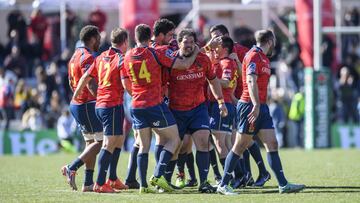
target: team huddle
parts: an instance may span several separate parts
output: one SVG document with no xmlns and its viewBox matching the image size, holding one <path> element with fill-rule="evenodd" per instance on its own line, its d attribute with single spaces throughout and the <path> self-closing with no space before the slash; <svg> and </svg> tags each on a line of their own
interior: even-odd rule
<svg viewBox="0 0 360 203">
<path fill-rule="evenodd" d="M 129 38 L 127 30 L 116 27 L 111 33 L 111 47 L 95 58 L 92 54 L 99 50 L 100 36 L 97 26 L 86 26 L 79 32 L 83 46 L 76 49 L 68 65 L 69 83 L 74 93 L 70 106 L 70 111 L 81 129 L 86 145 L 84 151 L 71 163 L 64 166 L 61 170 L 71 188 L 77 190 L 75 178 L 78 169 L 85 164 L 85 178 L 82 188 L 82 192 L 112 193 L 128 189 L 139 189 L 139 193 L 169 193 L 187 187 L 197 187 L 200 193 L 217 193 L 225 195 L 236 195 L 233 189 L 249 186 L 262 187 L 271 177 L 264 164 L 259 147 L 253 139 L 256 134 L 266 148 L 269 164 L 278 182 L 280 194 L 302 191 L 306 186 L 288 182 L 283 172 L 272 120 L 267 103 L 267 88 L 271 72 L 269 58 L 276 43 L 274 33 L 269 30 L 260 30 L 255 33 L 256 44 L 250 49 L 232 41 L 225 25 L 215 25 L 210 29 L 211 39 L 204 47 L 197 46 L 197 36 L 194 30 L 186 28 L 180 31 L 175 40 L 175 26 L 170 20 L 160 19 L 155 22 L 153 32 L 148 25 L 140 24 L 135 28 L 136 48 L 129 49 Z M 125 91 L 131 95 L 132 100 L 130 112 L 133 123 L 135 142 L 129 159 L 127 176 L 124 184 L 117 175 L 117 169 L 121 148 L 124 142 L 123 128 L 124 114 L 123 100 Z M 152 135 L 156 138 L 155 152 L 156 166 L 151 178 L 147 180 L 149 153 Z M 259 175 L 255 181 L 251 172 L 249 160 L 250 153 L 258 165 Z M 216 185 L 211 185 L 208 180 L 209 166 L 213 168 Z M 176 167 L 178 171 L 175 185 L 170 183 Z M 224 170 L 224 174 L 220 174 L 217 164 L 217 155 Z M 97 180 L 93 182 L 93 175 L 97 156 Z M 197 164 L 199 179 L 195 175 L 194 161 Z M 185 164 L 188 169 L 188 181 L 185 177 Z M 192 151 L 193 143 L 196 148 L 195 159 Z M 138 171 L 139 182 L 135 179 Z"/>
</svg>

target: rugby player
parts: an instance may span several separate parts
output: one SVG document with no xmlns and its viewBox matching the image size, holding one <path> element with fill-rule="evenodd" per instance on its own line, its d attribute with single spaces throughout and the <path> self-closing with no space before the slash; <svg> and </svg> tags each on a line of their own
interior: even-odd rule
<svg viewBox="0 0 360 203">
<path fill-rule="evenodd" d="M 88 86 L 84 88 L 84 90 L 78 97 L 71 100 L 70 107 L 70 111 L 80 128 L 86 144 L 84 151 L 70 164 L 62 167 L 62 174 L 65 176 L 68 183 L 73 190 L 77 190 L 76 182 L 75 181 L 76 172 L 85 162 L 85 179 L 82 188 L 83 192 L 93 191 L 93 176 L 96 157 L 101 148 L 103 136 L 101 123 L 97 118 L 95 114 L 96 90 L 96 81 L 91 80 Z M 88 25 L 82 28 L 79 35 L 80 39 L 83 44 L 84 45 L 76 49 L 68 64 L 69 85 L 74 92 L 77 87 L 81 76 L 87 71 L 94 61 L 93 53 L 98 51 L 100 43 L 100 35 L 97 27 Z"/>
<path fill-rule="evenodd" d="M 276 43 L 274 33 L 270 30 L 260 30 L 255 33 L 256 45 L 246 55 L 243 61 L 242 70 L 243 93 L 237 106 L 236 115 L 237 134 L 234 146 L 227 156 L 225 163 L 224 175 L 220 185 L 217 189 L 217 193 L 225 195 L 236 195 L 237 193 L 233 192 L 232 188 L 228 185 L 235 167 L 241 155 L 249 146 L 252 142 L 253 136 L 257 134 L 259 138 L 263 143 L 267 152 L 269 164 L 273 171 L 277 179 L 279 186 L 279 193 L 291 193 L 300 191 L 304 189 L 305 185 L 292 184 L 288 182 L 284 175 L 278 151 L 278 144 L 275 135 L 272 119 L 269 112 L 269 109 L 266 103 L 267 97 L 267 88 L 271 74 L 269 56 L 270 58 Z"/>
<path fill-rule="evenodd" d="M 179 133 L 182 139 L 186 133 L 191 134 L 197 150 L 196 157 L 196 162 L 199 170 L 200 182 L 199 191 L 206 193 L 213 193 L 216 189 L 210 185 L 207 179 L 209 166 L 209 150 L 208 146 L 210 133 L 209 128 L 209 117 L 207 108 L 205 104 L 204 87 L 205 83 L 208 82 L 211 90 L 219 104 L 220 113 L 223 117 L 227 115 L 227 111 L 221 90 L 220 84 L 212 70 L 210 59 L 204 53 L 199 53 L 196 58 L 195 62 L 185 70 L 176 70 L 172 69 L 170 73 L 169 96 L 170 103 L 169 104 L 170 108 L 173 113 L 179 128 Z M 191 29 L 183 29 L 178 35 L 179 50 L 176 53 L 177 57 L 187 57 L 194 56 L 194 50 L 196 53 L 196 45 L 197 37 L 195 31 Z M 188 143 L 183 143 L 183 147 L 187 147 Z"/>
<path fill-rule="evenodd" d="M 248 150 L 245 150 L 243 154 L 243 158 L 240 159 L 240 163 L 241 163 L 244 175 L 243 177 L 236 177 L 232 183 L 232 188 L 237 188 L 241 186 L 241 185 L 246 186 L 250 186 L 254 185 L 259 187 L 264 185 L 271 178 L 270 173 L 266 170 L 264 162 L 261 154 L 260 149 L 256 142 L 252 141 L 249 146 Z M 234 95 L 236 99 L 240 99 L 242 92 L 242 83 L 241 70 L 242 62 L 245 56 L 249 49 L 245 47 L 238 43 L 234 43 L 233 53 L 229 57 L 235 60 L 238 65 L 238 69 L 239 75 L 236 86 L 235 90 Z M 213 39 L 220 36 L 229 36 L 229 32 L 227 28 L 223 24 L 219 24 L 210 28 L 210 34 Z M 259 171 L 259 175 L 256 181 L 253 180 L 250 167 L 249 151 L 258 167 Z M 234 125 L 233 140 L 235 140 L 236 134 L 236 129 Z M 237 165 L 236 174 L 240 174 L 240 167 Z"/>
<path fill-rule="evenodd" d="M 151 140 L 151 133 L 152 129 L 156 129 L 160 137 L 165 140 L 164 146 L 160 154 L 159 159 L 154 174 L 150 180 L 151 185 L 156 186 L 167 192 L 174 191 L 163 176 L 165 172 L 167 165 L 180 143 L 176 122 L 168 107 L 163 100 L 161 88 L 162 83 L 161 78 L 161 68 L 165 67 L 173 69 L 186 69 L 194 62 L 196 55 L 186 58 L 175 57 L 172 53 L 165 50 L 158 50 L 149 47 L 151 35 L 151 30 L 149 26 L 144 24 L 139 24 L 135 29 L 135 38 L 137 47 L 129 51 L 125 57 L 125 63 L 124 76 L 122 81 L 123 85 L 133 98 L 131 111 L 133 119 L 133 126 L 137 132 L 140 145 L 137 161 L 140 179 L 140 193 L 153 193 L 154 191 L 149 188 L 146 179 L 148 163 L 148 156 Z"/>
<path fill-rule="evenodd" d="M 128 34 L 126 30 L 121 28 L 114 28 L 111 33 L 111 47 L 100 55 L 86 73 L 81 78 L 77 89 L 75 90 L 74 97 L 75 99 L 81 93 L 84 86 L 93 78 L 97 78 L 98 82 L 97 98 L 96 103 L 96 114 L 103 125 L 104 137 L 103 146 L 99 154 L 98 167 L 99 168 L 97 180 L 94 186 L 94 191 L 101 193 L 113 193 L 117 190 L 125 189 L 129 188 L 121 182 L 116 173 L 117 165 L 124 139 L 122 125 L 123 127 L 124 112 L 123 105 L 123 96 L 124 90 L 121 81 L 121 70 L 123 69 L 124 55 L 128 46 Z M 107 171 L 109 168 L 109 179 L 105 182 Z"/>
</svg>

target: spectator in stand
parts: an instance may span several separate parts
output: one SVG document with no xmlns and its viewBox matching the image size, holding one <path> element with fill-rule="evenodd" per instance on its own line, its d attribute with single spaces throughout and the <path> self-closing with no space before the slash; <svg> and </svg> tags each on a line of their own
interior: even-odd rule
<svg viewBox="0 0 360 203">
<path fill-rule="evenodd" d="M 18 78 L 22 78 L 28 75 L 28 68 L 26 59 L 24 57 L 19 49 L 19 47 L 15 46 L 13 47 L 12 47 L 10 55 L 9 55 L 5 58 L 4 63 L 5 70 L 10 70 L 14 72 L 17 76 Z"/>
<path fill-rule="evenodd" d="M 348 53 L 352 50 L 352 47 L 357 45 L 360 41 L 359 35 L 357 34 L 344 34 L 340 37 L 342 37 L 342 58 L 345 58 Z M 360 15 L 358 9 L 359 8 L 353 8 L 353 9 L 346 11 L 344 17 L 344 25 L 347 26 L 359 26 L 360 22 Z"/>
<path fill-rule="evenodd" d="M 94 25 L 98 27 L 100 32 L 103 32 L 105 29 L 106 24 L 107 20 L 107 16 L 105 12 L 104 12 L 98 8 L 97 8 L 89 14 L 88 20 L 90 25 Z"/>
<path fill-rule="evenodd" d="M 77 151 L 76 147 L 74 145 L 74 136 L 75 134 L 76 124 L 68 109 L 68 107 L 67 107 L 62 110 L 62 111 L 61 115 L 57 121 L 57 134 L 60 141 L 60 144 L 62 148 L 63 148 L 65 152 L 76 153 Z"/>
<path fill-rule="evenodd" d="M 33 108 L 40 110 L 41 105 L 40 104 L 40 97 L 41 99 L 39 92 L 36 88 L 32 88 L 29 92 L 29 98 L 26 100 L 25 101 L 21 109 L 21 115 L 23 115 L 28 109 Z"/>
<path fill-rule="evenodd" d="M 43 123 L 42 113 L 37 109 L 35 108 L 30 108 L 23 114 L 22 119 L 22 130 L 38 131 L 44 128 Z"/>
<path fill-rule="evenodd" d="M 57 86 L 54 75 L 48 75 L 45 70 L 42 66 L 38 66 L 36 70 L 36 74 L 38 86 L 38 89 L 41 97 L 43 97 L 43 104 L 41 104 L 41 108 L 42 112 L 47 112 L 48 109 L 50 105 L 50 101 L 52 93 L 55 90 L 57 90 Z"/>
<path fill-rule="evenodd" d="M 339 82 L 337 90 L 338 99 L 337 104 L 339 112 L 339 118 L 340 122 L 346 123 L 353 122 L 357 123 L 359 119 L 358 120 L 358 116 L 356 112 L 356 108 L 358 96 L 357 95 L 357 84 L 355 83 L 354 76 L 350 71 L 348 67 L 345 66 L 340 69 L 340 75 Z"/>
<path fill-rule="evenodd" d="M 25 81 L 24 79 L 20 79 L 17 84 L 15 90 L 14 109 L 15 107 L 16 113 L 16 118 L 21 118 L 22 115 L 22 113 L 21 111 L 23 107 L 28 99 L 30 95 L 29 89 L 28 88 L 25 83 Z M 21 116 L 18 116 L 19 113 Z"/>
<path fill-rule="evenodd" d="M 26 30 L 27 26 L 25 18 L 21 12 L 20 11 L 20 10 L 15 9 L 9 13 L 7 17 L 8 27 L 8 35 L 10 38 L 10 34 L 12 30 L 16 30 L 19 35 L 19 42 L 22 43 L 26 43 L 27 37 L 27 32 Z"/>
<path fill-rule="evenodd" d="M 60 117 L 61 113 L 61 109 L 62 109 L 60 97 L 58 92 L 57 91 L 53 91 L 51 96 L 49 109 L 45 115 L 44 114 L 46 126 L 48 128 L 55 128 L 56 126 L 57 119 Z"/>
<path fill-rule="evenodd" d="M 39 41 L 41 49 L 43 47 L 43 43 L 46 29 L 47 29 L 48 25 L 47 19 L 46 18 L 42 13 L 41 9 L 37 8 L 33 10 L 33 11 L 30 18 L 31 18 L 30 25 L 29 25 L 33 33 Z"/>
<path fill-rule="evenodd" d="M 0 88 L 0 112 L 1 116 L 3 119 L 4 123 L 2 128 L 6 130 L 10 129 L 9 128 L 11 118 L 12 119 L 14 119 L 14 92 L 16 80 L 17 80 L 15 74 L 10 71 L 6 71 L 5 74 L 4 79 L 5 77 L 4 82 Z"/>
</svg>

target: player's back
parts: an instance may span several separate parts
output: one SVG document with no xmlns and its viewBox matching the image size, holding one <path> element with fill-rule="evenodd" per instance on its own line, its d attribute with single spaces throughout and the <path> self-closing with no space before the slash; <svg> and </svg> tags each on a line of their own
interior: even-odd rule
<svg viewBox="0 0 360 203">
<path fill-rule="evenodd" d="M 88 49 L 84 47 L 80 47 L 75 50 L 75 51 L 68 64 L 68 74 L 69 78 L 70 86 L 73 91 L 76 89 L 80 79 L 82 76 L 92 64 L 94 62 L 94 58 Z M 72 103 L 82 104 L 87 102 L 96 100 L 95 96 L 93 96 L 90 92 L 86 86 L 84 89 L 76 99 L 72 100 Z"/>
<path fill-rule="evenodd" d="M 242 74 L 243 94 L 242 92 L 241 100 L 246 101 L 244 102 L 249 102 L 251 101 L 248 87 L 246 78 L 248 74 L 253 74 L 257 75 L 257 81 L 260 103 L 265 104 L 267 100 L 267 88 L 270 76 L 271 75 L 270 62 L 269 60 L 260 48 L 254 46 L 246 55 L 243 61 L 242 66 Z"/>
<path fill-rule="evenodd" d="M 123 103 L 123 96 L 124 90 L 121 81 L 121 70 L 123 67 L 124 57 L 120 50 L 111 47 L 109 50 L 105 51 L 99 56 L 97 58 L 94 64 L 96 69 L 93 74 L 97 73 L 98 83 L 97 98 L 97 102 L 96 107 L 112 107 Z"/>
<path fill-rule="evenodd" d="M 138 47 L 132 49 L 128 51 L 125 57 L 125 67 L 126 73 L 130 78 L 131 82 L 132 96 L 133 97 L 132 106 L 135 108 L 144 108 L 154 106 L 159 104 L 162 102 L 161 87 L 162 82 L 161 79 L 161 66 L 160 66 L 154 49 L 147 47 Z"/>
</svg>

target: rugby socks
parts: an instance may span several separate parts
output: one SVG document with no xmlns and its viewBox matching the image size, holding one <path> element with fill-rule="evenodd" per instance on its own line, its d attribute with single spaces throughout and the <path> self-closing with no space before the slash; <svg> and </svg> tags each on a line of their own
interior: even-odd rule
<svg viewBox="0 0 360 203">
<path fill-rule="evenodd" d="M 85 186 L 89 186 L 93 184 L 93 176 L 94 170 L 92 169 L 86 169 L 85 171 L 84 184 Z"/>
<path fill-rule="evenodd" d="M 248 148 L 249 151 L 251 155 L 254 159 L 258 167 L 260 175 L 261 174 L 265 174 L 267 172 L 265 166 L 260 150 L 260 149 L 256 142 L 254 142 L 252 146 Z"/>
<path fill-rule="evenodd" d="M 234 172 L 235 178 L 242 178 L 244 176 L 244 172 L 240 162 L 240 161 L 239 159 L 236 163 L 236 165 L 234 169 Z"/>
<path fill-rule="evenodd" d="M 226 160 L 225 161 L 224 176 L 223 174 L 222 180 L 220 186 L 222 187 L 229 184 L 229 180 L 230 181 L 232 177 L 232 173 L 237 164 L 240 157 L 240 156 L 236 154 L 232 151 L 230 151 L 227 156 Z"/>
<path fill-rule="evenodd" d="M 207 181 L 208 172 L 209 168 L 209 153 L 208 151 L 204 152 L 200 151 L 197 151 L 196 154 L 196 161 L 198 168 L 200 180 L 200 184 L 201 184 L 206 181 Z"/>
<path fill-rule="evenodd" d="M 117 166 L 119 158 L 121 152 L 121 148 L 115 148 L 112 155 L 111 161 L 109 167 L 109 179 L 113 181 L 117 180 L 118 176 L 117 178 Z"/>
<path fill-rule="evenodd" d="M 137 155 L 137 163 L 139 172 L 140 184 L 141 187 L 148 187 L 147 181 L 147 177 L 148 159 L 148 153 L 141 153 Z"/>
<path fill-rule="evenodd" d="M 137 146 L 133 146 L 133 148 L 129 158 L 129 162 L 127 175 L 126 182 L 132 182 L 136 181 L 136 177 L 137 161 L 137 157 L 139 149 L 139 147 Z"/>
<path fill-rule="evenodd" d="M 80 158 L 76 158 L 69 166 L 69 169 L 75 171 L 77 171 L 84 163 Z"/>
<path fill-rule="evenodd" d="M 181 154 L 179 154 L 178 157 L 177 164 L 178 172 L 184 174 L 184 170 L 185 164 L 187 158 L 187 154 L 185 153 Z"/>
<path fill-rule="evenodd" d="M 250 164 L 249 151 L 247 150 L 246 149 L 243 153 L 244 164 L 245 170 L 248 174 L 249 172 L 251 176 L 251 168 Z"/>
<path fill-rule="evenodd" d="M 217 160 L 216 153 L 215 149 L 211 149 L 213 150 L 209 151 L 210 161 L 210 163 L 214 172 L 215 177 L 217 178 L 221 177 L 221 175 L 219 171 Z"/>
<path fill-rule="evenodd" d="M 156 163 L 158 163 L 160 156 L 161 153 L 164 147 L 163 145 L 155 145 L 155 147 L 154 151 Z"/>
<path fill-rule="evenodd" d="M 99 167 L 97 180 L 97 184 L 100 186 L 102 186 L 105 182 L 107 171 L 109 167 L 110 162 L 112 157 L 112 154 L 108 151 L 105 149 L 101 149 L 100 152 L 98 160 L 98 167 Z"/>
<path fill-rule="evenodd" d="M 168 164 L 174 161 L 170 161 L 173 155 L 172 153 L 164 149 L 163 149 L 160 155 L 159 160 L 159 161 L 156 166 L 154 174 L 155 177 L 158 178 L 164 175 L 167 170 Z M 174 169 L 176 164 L 176 160 L 174 164 L 173 162 L 173 171 Z"/>
<path fill-rule="evenodd" d="M 284 175 L 280 158 L 277 150 L 273 152 L 268 152 L 267 155 L 269 164 L 275 174 L 276 177 L 280 186 L 284 186 L 288 183 Z"/>
<path fill-rule="evenodd" d="M 226 158 L 222 158 L 221 160 L 220 158 L 220 162 L 224 170 L 225 166 L 225 162 Z"/>
<path fill-rule="evenodd" d="M 175 169 L 175 167 L 177 163 L 178 160 L 172 160 L 170 161 L 169 161 L 164 174 L 165 179 L 170 183 L 171 181 L 172 176 Z"/>
<path fill-rule="evenodd" d="M 191 151 L 188 155 L 187 153 L 187 157 L 186 164 L 188 169 L 189 175 L 191 180 L 196 180 L 195 170 L 194 165 L 194 156 L 192 152 Z"/>
<path fill-rule="evenodd" d="M 245 165 L 245 162 L 243 157 L 240 157 L 239 162 L 241 168 L 244 174 L 248 173 L 247 172 Z"/>
</svg>

